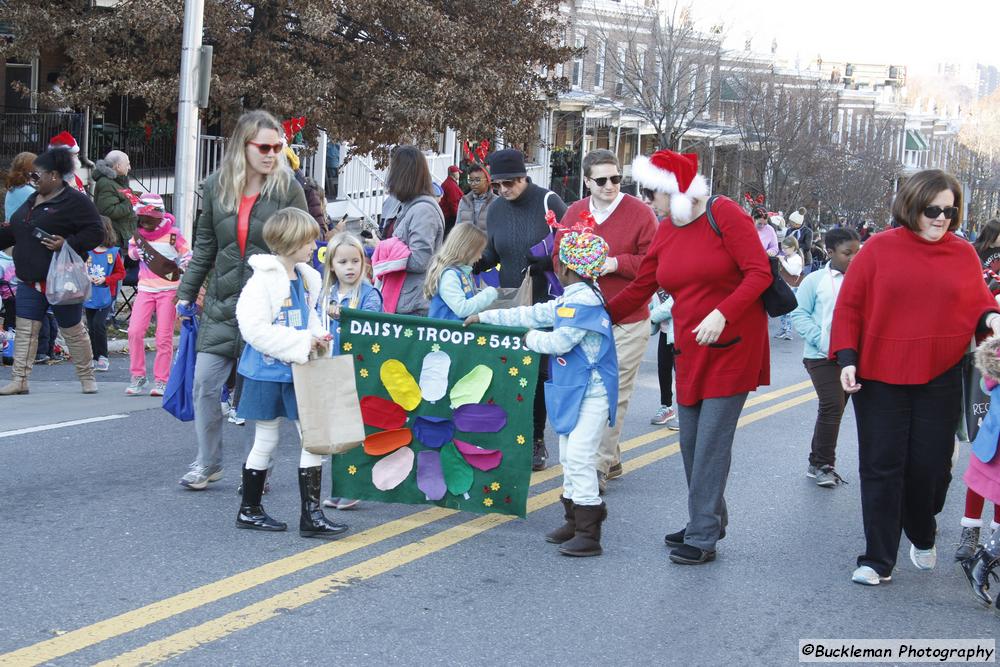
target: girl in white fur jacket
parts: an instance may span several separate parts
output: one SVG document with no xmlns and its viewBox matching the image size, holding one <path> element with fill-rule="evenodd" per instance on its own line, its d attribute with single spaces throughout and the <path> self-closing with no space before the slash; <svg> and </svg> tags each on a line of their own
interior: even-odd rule
<svg viewBox="0 0 1000 667">
<path fill-rule="evenodd" d="M 288 526 L 270 517 L 262 507 L 261 501 L 268 465 L 279 440 L 279 418 L 283 417 L 297 424 L 298 414 L 292 378 L 291 363 L 306 363 L 313 350 L 325 351 L 332 337 L 323 327 L 315 308 L 321 292 L 321 276 L 309 263 L 321 231 L 315 220 L 300 209 L 286 208 L 274 214 L 263 226 L 263 239 L 275 255 L 255 255 L 248 260 L 254 272 L 241 293 L 236 310 L 239 329 L 246 344 L 237 369 L 245 379 L 237 416 L 256 421 L 254 444 L 243 468 L 242 499 L 236 522 L 238 528 L 283 532 Z M 348 526 L 330 522 L 323 513 L 320 503 L 322 457 L 302 450 L 300 458 L 299 481 L 301 504 L 300 535 L 304 537 L 334 537 L 346 531 Z"/>
</svg>

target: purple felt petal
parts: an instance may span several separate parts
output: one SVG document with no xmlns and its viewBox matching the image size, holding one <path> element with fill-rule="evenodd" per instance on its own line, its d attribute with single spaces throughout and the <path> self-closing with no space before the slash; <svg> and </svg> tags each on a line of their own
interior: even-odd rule
<svg viewBox="0 0 1000 667">
<path fill-rule="evenodd" d="M 496 468 L 500 465 L 502 458 L 502 452 L 498 450 L 488 450 L 457 439 L 454 442 L 457 449 L 469 465 L 482 471 L 487 471 Z"/>
<path fill-rule="evenodd" d="M 444 497 L 447 489 L 443 474 L 439 451 L 429 450 L 422 450 L 417 455 L 417 487 L 431 500 L 439 500 Z"/>
<path fill-rule="evenodd" d="M 507 425 L 507 415 L 504 409 L 498 405 L 492 404 L 466 404 L 455 409 L 453 413 L 453 420 L 457 430 L 466 432 L 483 433 L 499 432 Z"/>
<path fill-rule="evenodd" d="M 426 416 L 420 416 L 415 419 L 412 429 L 415 437 L 422 444 L 427 447 L 438 449 L 453 438 L 455 428 L 451 420 L 445 418 Z"/>
</svg>

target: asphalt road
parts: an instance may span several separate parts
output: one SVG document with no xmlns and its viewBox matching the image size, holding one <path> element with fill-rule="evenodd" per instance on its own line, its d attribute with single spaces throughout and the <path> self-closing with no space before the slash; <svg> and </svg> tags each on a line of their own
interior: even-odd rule
<svg viewBox="0 0 1000 667">
<path fill-rule="evenodd" d="M 610 664 L 761 665 L 797 664 L 800 638 L 993 638 L 998 624 L 995 612 L 977 606 L 951 556 L 960 531 L 967 445 L 961 449 L 947 506 L 940 518 L 939 565 L 933 572 L 918 572 L 909 561 L 905 537 L 892 583 L 871 589 L 849 582 L 855 559 L 863 546 L 853 413 L 848 409 L 840 442 L 838 467 L 849 485 L 821 490 L 803 475 L 816 404 L 800 360 L 801 342 L 773 341 L 772 384 L 753 395 L 738 431 L 728 492 L 731 522 L 715 563 L 694 567 L 671 564 L 661 539 L 686 521 L 685 481 L 675 433 L 648 425 L 658 403 L 654 349 L 651 345 L 625 425 L 626 475 L 609 483 L 603 557 L 577 560 L 560 556 L 542 535 L 560 523 L 558 467 L 536 474 L 527 520 L 365 502 L 355 510 L 329 513 L 352 526 L 349 536 L 331 543 L 299 538 L 297 531 L 267 534 L 234 529 L 239 466 L 252 437 L 252 427 L 225 426 L 226 477 L 203 492 L 188 492 L 176 484 L 195 452 L 193 427 L 170 418 L 153 399 L 126 398 L 127 360 L 117 354 L 96 398 L 78 395 L 69 365 L 36 368 L 30 396 L 0 400 L 0 501 L 4 526 L 0 567 L 0 664 L 177 664 L 260 665 L 309 664 L 370 665 Z M 287 428 L 288 442 L 279 446 L 273 492 L 264 499 L 271 514 L 293 524 L 297 517 L 297 442 Z M 26 432 L 42 425 L 96 417 L 106 420 Z"/>
</svg>

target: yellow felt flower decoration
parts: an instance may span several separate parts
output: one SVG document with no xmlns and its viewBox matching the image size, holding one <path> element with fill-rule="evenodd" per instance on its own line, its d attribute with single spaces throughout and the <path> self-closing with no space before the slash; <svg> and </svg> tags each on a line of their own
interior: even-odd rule
<svg viewBox="0 0 1000 667">
<path fill-rule="evenodd" d="M 353 347 L 352 343 L 348 342 L 345 342 L 342 346 L 342 347 L 345 352 L 349 352 L 351 351 Z"/>
<path fill-rule="evenodd" d="M 371 347 L 372 352 L 376 354 L 380 352 L 381 348 L 380 344 L 376 343 L 374 343 Z"/>
<path fill-rule="evenodd" d="M 355 465 L 352 465 L 348 466 L 347 470 L 350 475 L 354 475 L 357 473 L 357 469 Z"/>
<path fill-rule="evenodd" d="M 495 492 L 495 491 L 499 491 L 502 485 L 498 482 L 492 482 L 490 486 L 491 490 Z"/>
<path fill-rule="evenodd" d="M 518 445 L 524 445 L 525 443 L 525 437 L 522 435 L 517 435 L 516 437 L 516 441 Z"/>
<path fill-rule="evenodd" d="M 493 505 L 493 501 L 492 498 L 488 497 L 483 500 L 483 504 L 487 507 L 491 507 Z"/>
<path fill-rule="evenodd" d="M 359 370 L 359 375 L 363 378 L 367 378 L 369 375 L 368 369 L 363 368 Z"/>
<path fill-rule="evenodd" d="M 508 371 L 509 375 L 513 377 L 517 376 L 519 373 L 519 369 L 516 367 L 510 367 Z"/>
<path fill-rule="evenodd" d="M 522 361 L 523 365 L 531 365 L 533 359 L 529 356 L 523 356 Z"/>
<path fill-rule="evenodd" d="M 483 346 L 487 344 L 487 340 L 485 336 L 479 336 L 476 341 L 479 346 Z"/>
</svg>

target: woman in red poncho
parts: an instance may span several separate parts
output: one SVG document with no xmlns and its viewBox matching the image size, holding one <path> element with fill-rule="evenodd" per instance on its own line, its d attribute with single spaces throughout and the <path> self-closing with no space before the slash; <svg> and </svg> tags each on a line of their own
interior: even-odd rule
<svg viewBox="0 0 1000 667">
<path fill-rule="evenodd" d="M 910 557 L 916 568 L 929 571 L 936 565 L 936 514 L 942 510 L 950 480 L 955 428 L 961 413 L 961 360 L 974 333 L 1000 333 L 1000 310 L 985 285 L 976 253 L 971 244 L 951 233 L 960 226 L 963 191 L 953 176 L 938 170 L 926 170 L 909 179 L 898 192 L 891 211 L 897 228 L 872 236 L 854 260 L 842 286 L 834 312 L 830 349 L 842 368 L 841 381 L 845 391 L 854 395 L 859 445 L 859 467 L 866 548 L 851 579 L 862 585 L 876 585 L 891 579 L 902 531 L 911 542 Z"/>
<path fill-rule="evenodd" d="M 766 315 L 760 296 L 772 281 L 769 263 L 750 217 L 734 202 L 723 197 L 714 202 L 712 214 L 720 232 L 713 231 L 706 214 L 708 187 L 703 177 L 697 174 L 697 155 L 662 150 L 649 158 L 639 157 L 633 166 L 633 176 L 644 188 L 644 196 L 651 200 L 658 216 L 664 217 L 633 281 L 608 303 L 608 311 L 616 322 L 647 303 L 659 287 L 674 297 L 675 356 L 680 443 L 688 484 L 689 521 L 684 529 L 665 536 L 672 562 L 687 564 L 703 563 L 714 559 L 716 542 L 724 536 L 727 520 L 724 492 L 729 472 L 734 431 L 748 393 L 769 381 L 769 353 Z"/>
</svg>

